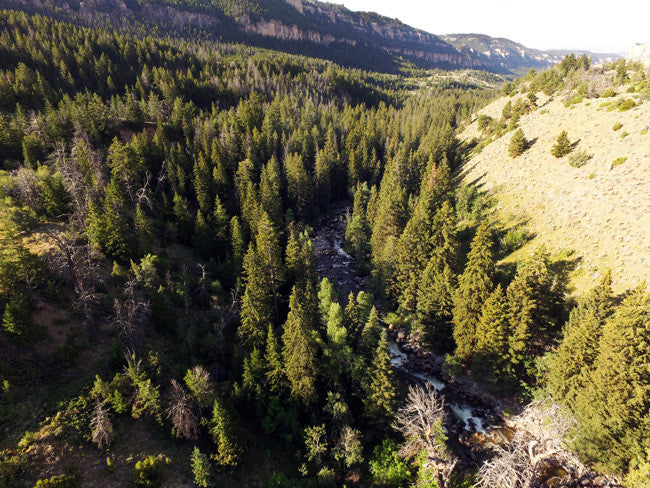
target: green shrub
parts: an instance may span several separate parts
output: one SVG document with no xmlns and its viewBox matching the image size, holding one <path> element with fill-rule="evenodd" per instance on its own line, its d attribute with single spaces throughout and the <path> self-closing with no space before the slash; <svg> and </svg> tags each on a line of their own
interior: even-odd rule
<svg viewBox="0 0 650 488">
<path fill-rule="evenodd" d="M 64 368 L 71 368 L 76 364 L 79 357 L 79 352 L 77 348 L 72 344 L 66 341 L 57 348 L 54 355 L 54 359 L 56 363 L 60 366 Z"/>
<path fill-rule="evenodd" d="M 14 341 L 22 344 L 26 344 L 35 341 L 37 334 L 37 329 L 33 322 L 27 305 L 23 299 L 19 298 L 13 298 L 7 305 L 2 316 L 2 325 L 4 329 Z"/>
<path fill-rule="evenodd" d="M 82 475 L 79 467 L 70 467 L 66 469 L 66 474 L 59 475 L 50 477 L 51 478 L 38 480 L 34 488 L 81 488 Z"/>
<path fill-rule="evenodd" d="M 585 165 L 593 156 L 589 154 L 584 150 L 578 150 L 569 156 L 569 165 L 573 167 L 579 168 Z"/>
<path fill-rule="evenodd" d="M 171 460 L 167 457 L 160 454 L 156 456 L 149 455 L 144 459 L 136 463 L 133 473 L 133 485 L 137 488 L 153 488 L 160 487 L 162 483 L 162 476 L 164 467 L 170 464 Z"/>
<path fill-rule="evenodd" d="M 590 173 L 588 177 L 589 180 L 594 179 L 595 176 L 594 173 Z"/>
<path fill-rule="evenodd" d="M 509 253 L 513 251 L 522 247 L 525 243 L 528 237 L 527 231 L 523 227 L 518 229 L 512 229 L 508 231 L 502 240 L 504 246 Z"/>
<path fill-rule="evenodd" d="M 619 122 L 616 122 L 612 128 L 613 131 L 616 131 L 620 129 L 623 125 Z"/>
<path fill-rule="evenodd" d="M 627 157 L 620 157 L 618 158 L 612 162 L 612 168 L 622 164 L 627 160 Z"/>
<path fill-rule="evenodd" d="M 621 133 L 621 137 L 622 139 L 628 136 L 630 134 L 626 131 L 624 131 Z"/>
<path fill-rule="evenodd" d="M 626 111 L 635 107 L 636 107 L 636 103 L 631 99 L 627 99 L 618 105 L 619 112 L 620 111 Z"/>
<path fill-rule="evenodd" d="M 612 88 L 609 88 L 606 90 L 601 94 L 600 93 L 600 98 L 606 98 L 613 97 L 617 96 L 617 92 Z"/>
<path fill-rule="evenodd" d="M 565 108 L 567 108 L 571 107 L 576 104 L 582 103 L 583 101 L 583 97 L 581 96 L 574 96 L 569 100 L 564 103 Z"/>
<path fill-rule="evenodd" d="M 386 439 L 379 445 L 374 448 L 372 457 L 369 463 L 370 471 L 375 482 L 380 485 L 389 486 L 401 486 L 410 478 L 412 474 L 407 463 L 398 456 L 398 447 L 394 440 Z"/>
</svg>

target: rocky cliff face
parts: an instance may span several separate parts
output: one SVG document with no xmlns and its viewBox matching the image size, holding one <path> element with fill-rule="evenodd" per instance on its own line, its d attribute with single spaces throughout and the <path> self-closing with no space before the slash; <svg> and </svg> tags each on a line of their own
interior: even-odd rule
<svg viewBox="0 0 650 488">
<path fill-rule="evenodd" d="M 638 61 L 642 62 L 646 66 L 650 66 L 650 43 L 645 44 L 637 44 L 631 48 L 626 58 L 628 60 L 633 62 Z"/>
<path fill-rule="evenodd" d="M 340 63 L 381 71 L 396 69 L 404 58 L 418 66 L 425 68 L 490 68 L 484 61 L 461 52 L 435 35 L 412 28 L 395 19 L 387 18 L 373 13 L 353 12 L 341 6 L 310 0 L 234 0 L 234 6 L 219 8 L 219 2 L 192 3 L 181 0 L 172 2 L 165 0 L 68 0 L 61 2 L 50 0 L 0 0 L 0 8 L 13 8 L 55 16 L 60 19 L 91 25 L 112 25 L 116 27 L 127 27 L 144 23 L 155 23 L 164 29 L 184 35 L 183 29 L 200 29 L 209 37 L 225 41 L 235 41 L 331 59 Z"/>
</svg>

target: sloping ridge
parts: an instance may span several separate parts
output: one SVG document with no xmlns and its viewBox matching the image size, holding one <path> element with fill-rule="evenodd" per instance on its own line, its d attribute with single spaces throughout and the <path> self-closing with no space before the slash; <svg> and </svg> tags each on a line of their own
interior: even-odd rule
<svg viewBox="0 0 650 488">
<path fill-rule="evenodd" d="M 594 284 L 604 269 L 611 268 L 615 287 L 620 290 L 636 286 L 643 280 L 650 279 L 650 101 L 624 112 L 600 106 L 609 99 L 590 99 L 567 108 L 560 97 L 548 100 L 540 92 L 540 109 L 521 117 L 520 124 L 528 140 L 534 140 L 532 147 L 522 155 L 513 159 L 507 154 L 512 131 L 490 143 L 464 165 L 461 176 L 464 184 L 473 183 L 498 194 L 501 209 L 513 215 L 530 218 L 530 226 L 537 236 L 531 245 L 544 244 L 554 250 L 573 250 L 582 258 L 578 275 L 586 287 Z M 557 159 L 549 152 L 561 130 L 566 130 L 577 150 L 585 150 L 594 157 L 581 168 L 568 165 L 568 156 Z M 521 95 L 511 98 L 500 98 L 480 112 L 498 119 L 507 100 L 514 100 Z M 469 140 L 479 134 L 475 120 L 460 136 Z M 613 162 L 619 158 L 628 158 L 619 165 Z M 618 130 L 614 130 L 615 124 L 623 124 Z"/>
<path fill-rule="evenodd" d="M 342 6 L 310 0 L 71 0 L 60 2 L 51 0 L 0 0 L 0 8 L 13 8 L 50 15 L 60 19 L 90 25 L 130 28 L 154 24 L 169 34 L 195 38 L 199 35 L 208 39 L 242 43 L 332 60 L 339 64 L 396 73 L 405 60 L 423 68 L 441 68 L 445 69 L 468 68 L 486 69 L 490 67 L 481 59 L 460 52 L 437 36 L 411 27 L 397 20 L 366 12 L 353 12 Z"/>
</svg>

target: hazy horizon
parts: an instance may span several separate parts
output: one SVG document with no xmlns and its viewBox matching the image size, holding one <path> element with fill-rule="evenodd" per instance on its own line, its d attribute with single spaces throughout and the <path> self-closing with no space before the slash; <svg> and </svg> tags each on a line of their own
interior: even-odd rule
<svg viewBox="0 0 650 488">
<path fill-rule="evenodd" d="M 372 11 L 401 21 L 411 26 L 438 35 L 447 34 L 474 33 L 506 38 L 532 48 L 543 50 L 556 49 L 588 50 L 593 52 L 616 53 L 625 55 L 634 44 L 650 42 L 650 35 L 646 21 L 650 15 L 650 4 L 641 7 L 636 0 L 620 0 L 616 9 L 605 9 L 583 0 L 572 2 L 549 0 L 541 7 L 511 0 L 497 0 L 490 2 L 467 0 L 451 3 L 425 3 L 415 0 L 404 0 L 397 2 L 382 0 L 328 0 L 333 3 L 342 4 L 354 11 Z"/>
</svg>

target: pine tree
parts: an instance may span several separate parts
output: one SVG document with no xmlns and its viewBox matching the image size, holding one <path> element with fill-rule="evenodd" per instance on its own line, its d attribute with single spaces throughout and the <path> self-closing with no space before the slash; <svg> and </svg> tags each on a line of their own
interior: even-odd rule
<svg viewBox="0 0 650 488">
<path fill-rule="evenodd" d="M 319 305 L 319 312 L 323 323 L 327 323 L 329 315 L 330 307 L 333 303 L 338 303 L 339 299 L 335 286 L 326 278 L 322 278 L 317 296 Z"/>
<path fill-rule="evenodd" d="M 456 234 L 456 223 L 453 206 L 446 200 L 433 218 L 433 232 L 431 236 L 432 250 L 432 255 L 421 276 L 418 289 L 415 327 L 420 333 L 422 341 L 441 352 L 449 351 L 452 346 L 452 320 L 453 300 L 456 281 L 455 271 L 458 259 L 458 246 Z"/>
<path fill-rule="evenodd" d="M 509 339 L 509 357 L 520 377 L 525 377 L 530 371 L 532 356 L 532 340 L 534 333 L 535 322 L 534 321 L 534 311 L 537 306 L 537 301 L 531 284 L 524 279 L 516 279 L 507 287 L 507 295 L 509 307 L 509 321 L 511 332 Z"/>
<path fill-rule="evenodd" d="M 376 345 L 380 339 L 380 335 L 382 332 L 380 318 L 374 305 L 371 309 L 370 313 L 362 331 L 359 343 L 359 352 L 366 360 L 370 360 L 374 354 Z"/>
<path fill-rule="evenodd" d="M 333 195 L 333 178 L 338 162 L 338 153 L 336 149 L 336 138 L 334 130 L 331 126 L 328 131 L 325 145 L 317 154 L 315 164 L 315 183 L 315 194 L 318 201 L 318 208 L 326 208 L 329 204 Z"/>
<path fill-rule="evenodd" d="M 551 149 L 551 154 L 557 158 L 560 158 L 568 154 L 572 151 L 572 145 L 565 130 L 563 130 L 558 136 L 555 143 Z"/>
<path fill-rule="evenodd" d="M 213 241 L 214 239 L 215 253 L 216 257 L 221 258 L 227 255 L 230 237 L 229 224 L 230 220 L 225 208 L 220 199 L 219 196 L 216 196 L 213 208 L 212 221 Z"/>
<path fill-rule="evenodd" d="M 476 340 L 476 328 L 484 303 L 492 292 L 493 285 L 494 265 L 491 248 L 492 243 L 489 225 L 485 220 L 479 227 L 472 242 L 467 265 L 459 280 L 459 286 L 454 298 L 453 319 L 454 328 L 453 333 L 457 348 L 456 355 L 461 358 L 469 358 L 474 351 Z"/>
<path fill-rule="evenodd" d="M 345 310 L 345 325 L 352 343 L 356 345 L 356 340 L 360 334 L 363 324 L 361 320 L 359 308 L 355 298 L 354 293 L 350 292 Z"/>
<path fill-rule="evenodd" d="M 316 350 L 308 317 L 306 298 L 294 287 L 290 298 L 289 311 L 282 338 L 283 346 L 284 371 L 289 383 L 291 397 L 304 404 L 308 405 L 314 402 L 317 394 L 315 385 L 316 379 Z"/>
<path fill-rule="evenodd" d="M 237 465 L 239 458 L 240 450 L 235 441 L 233 433 L 232 420 L 220 398 L 215 398 L 213 406 L 212 417 L 210 421 L 210 433 L 218 451 L 210 456 L 219 465 L 225 467 L 233 467 Z"/>
<path fill-rule="evenodd" d="M 266 213 L 262 213 L 257 227 L 258 231 L 256 238 L 256 253 L 260 262 L 260 270 L 267 275 L 271 290 L 273 301 L 273 316 L 277 318 L 279 307 L 279 291 L 284 280 L 285 272 L 282 256 L 280 249 L 278 235 L 274 226 Z"/>
<path fill-rule="evenodd" d="M 104 227 L 103 233 L 104 239 L 100 244 L 104 252 L 110 257 L 124 261 L 128 261 L 132 257 L 134 245 L 133 240 L 134 232 L 132 219 L 133 215 L 132 213 L 129 219 L 129 205 L 127 197 L 120 184 L 117 180 L 113 178 L 107 187 L 104 202 L 104 213 L 102 220 Z"/>
<path fill-rule="evenodd" d="M 303 157 L 298 154 L 291 154 L 286 157 L 285 164 L 288 196 L 298 218 L 304 220 L 309 219 L 313 213 L 313 207 L 314 197 L 312 181 L 303 161 Z"/>
<path fill-rule="evenodd" d="M 267 271 L 252 244 L 245 256 L 243 265 L 245 285 L 245 289 L 241 304 L 240 319 L 241 323 L 239 331 L 244 341 L 252 345 L 261 346 L 266 336 L 268 325 L 273 323 L 273 296 L 271 284 Z"/>
<path fill-rule="evenodd" d="M 369 377 L 365 386 L 365 396 L 364 400 L 366 416 L 374 423 L 381 426 L 385 426 L 389 424 L 396 409 L 397 393 L 394 381 L 394 375 L 388 349 L 386 334 L 382 333 L 371 365 L 369 369 Z"/>
<path fill-rule="evenodd" d="M 370 244 L 370 239 L 372 230 L 366 212 L 370 193 L 365 183 L 357 186 L 354 198 L 353 212 L 346 225 L 345 237 L 347 244 L 351 246 L 354 251 L 356 262 L 357 272 L 361 275 L 368 273 L 368 260 L 371 249 Z"/>
<path fill-rule="evenodd" d="M 152 248 L 155 237 L 155 233 L 153 223 L 150 218 L 142 208 L 142 205 L 138 204 L 137 206 L 135 218 L 135 228 L 138 244 L 138 255 L 143 256 L 152 251 Z"/>
<path fill-rule="evenodd" d="M 508 152 L 511 157 L 515 158 L 519 156 L 525 152 L 529 147 L 530 142 L 526 139 L 522 129 L 517 129 L 511 138 L 508 148 Z"/>
<path fill-rule="evenodd" d="M 276 228 L 283 228 L 282 195 L 281 172 L 280 167 L 275 158 L 272 158 L 262 169 L 260 181 L 260 206 L 262 211 L 266 212 Z"/>
<path fill-rule="evenodd" d="M 429 178 L 430 184 L 425 185 L 412 215 L 398 241 L 396 257 L 397 261 L 397 274 L 398 286 L 401 291 L 400 306 L 407 312 L 413 315 L 416 311 L 418 288 L 421 275 L 431 256 L 432 250 L 432 241 L 431 236 L 433 229 L 433 220 L 436 209 L 433 197 L 433 179 Z"/>
<path fill-rule="evenodd" d="M 26 343 L 32 340 L 36 334 L 36 330 L 29 311 L 24 301 L 19 298 L 13 297 L 6 306 L 2 318 L 2 328 L 17 342 L 22 343 Z"/>
<path fill-rule="evenodd" d="M 232 253 L 233 274 L 237 277 L 239 274 L 243 265 L 244 255 L 246 251 L 245 242 L 242 228 L 238 217 L 234 216 L 230 221 L 230 238 Z"/>
<path fill-rule="evenodd" d="M 456 277 L 447 264 L 440 273 L 437 264 L 433 258 L 425 268 L 418 292 L 417 312 L 414 327 L 420 334 L 421 341 L 439 352 L 446 352 L 453 349 L 453 328 L 452 323 Z"/>
<path fill-rule="evenodd" d="M 242 389 L 249 395 L 251 399 L 261 399 L 263 396 L 263 386 L 266 378 L 265 363 L 261 352 L 255 347 L 249 356 L 244 360 L 242 378 Z"/>
<path fill-rule="evenodd" d="M 376 218 L 373 224 L 371 237 L 372 259 L 376 273 L 387 291 L 393 297 L 398 295 L 399 289 L 396 284 L 397 267 L 395 260 L 397 253 L 397 242 L 408 220 L 408 198 L 404 189 L 396 183 L 390 181 L 390 175 L 384 177 L 385 183 L 382 183 L 376 214 Z"/>
<path fill-rule="evenodd" d="M 588 297 L 580 301 L 576 307 L 572 310 L 568 321 L 564 328 L 562 341 L 553 357 L 549 370 L 547 385 L 553 396 L 574 407 L 578 393 L 586 387 L 595 364 L 600 339 L 605 322 L 610 316 L 613 310 L 613 294 L 611 286 L 611 275 L 608 271 L 602 279 L 598 286 L 592 290 Z"/>
<path fill-rule="evenodd" d="M 631 459 L 638 455 L 639 446 L 645 441 L 650 423 L 650 347 L 650 295 L 643 284 L 631 293 L 605 322 L 600 340 L 594 369 L 585 388 L 581 390 L 573 408 L 580 426 L 578 439 L 574 443 L 588 456 L 597 458 L 605 468 L 619 472 L 626 469 Z M 598 456 L 607 451 L 607 457 Z"/>
<path fill-rule="evenodd" d="M 188 242 L 193 232 L 193 224 L 188 205 L 184 198 L 179 195 L 180 194 L 175 193 L 173 199 L 173 211 L 175 219 L 177 236 L 181 242 Z"/>
<path fill-rule="evenodd" d="M 562 278 L 551 271 L 549 254 L 544 247 L 539 247 L 532 256 L 521 264 L 514 279 L 508 287 L 507 294 L 510 312 L 510 358 L 521 377 L 532 377 L 532 362 L 534 358 L 544 352 L 541 346 L 545 341 L 552 340 L 559 332 L 559 326 L 563 318 L 564 286 Z"/>
<path fill-rule="evenodd" d="M 473 357 L 472 370 L 480 375 L 485 375 L 495 382 L 506 377 L 508 373 L 508 362 L 509 312 L 507 300 L 500 284 L 495 289 L 484 304 L 476 332 L 477 338 L 475 348 L 475 353 Z"/>
<path fill-rule="evenodd" d="M 201 210 L 198 208 L 195 223 L 193 242 L 195 247 L 205 259 L 209 259 L 214 255 L 215 249 L 214 229 L 213 228 L 211 219 L 207 219 Z"/>
<path fill-rule="evenodd" d="M 286 265 L 290 280 L 300 288 L 308 286 L 316 287 L 317 274 L 313 242 L 306 231 L 299 233 L 293 228 L 291 230 L 286 252 Z"/>
<path fill-rule="evenodd" d="M 192 472 L 196 486 L 200 488 L 208 488 L 212 482 L 212 476 L 209 458 L 200 451 L 198 447 L 194 447 L 191 457 Z"/>
<path fill-rule="evenodd" d="M 282 361 L 282 354 L 279 342 L 276 336 L 273 326 L 269 325 L 266 343 L 266 352 L 265 356 L 266 368 L 266 382 L 270 391 L 273 393 L 278 394 L 284 390 L 286 382 Z"/>
</svg>

